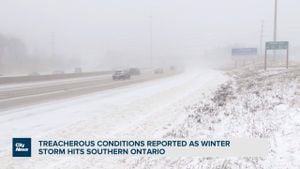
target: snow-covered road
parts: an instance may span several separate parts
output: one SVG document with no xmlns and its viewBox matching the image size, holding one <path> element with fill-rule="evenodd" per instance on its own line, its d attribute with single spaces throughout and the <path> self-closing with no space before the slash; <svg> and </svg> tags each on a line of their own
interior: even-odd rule
<svg viewBox="0 0 300 169">
<path fill-rule="evenodd" d="M 11 143 L 11 138 L 15 137 L 50 138 L 60 138 L 64 139 L 69 138 L 113 138 L 125 137 L 129 138 L 136 137 L 161 137 L 164 129 L 183 119 L 185 106 L 195 103 L 201 94 L 213 91 L 221 84 L 225 82 L 228 78 L 219 71 L 203 69 L 204 70 L 191 70 L 175 76 L 131 85 L 99 92 L 82 96 L 30 106 L 22 109 L 18 109 L 7 111 L 0 118 L 0 146 L 6 148 L 5 155 L 0 158 L 0 162 L 1 166 L 8 169 L 14 166 L 14 168 L 45 168 L 46 164 L 49 168 L 57 168 L 63 166 L 69 166 L 66 168 L 74 168 L 67 165 L 68 161 L 73 159 L 65 159 L 62 157 L 56 159 L 36 157 L 34 153 L 32 160 L 25 160 L 17 161 L 11 157 L 10 151 Z M 77 164 L 82 160 L 78 157 L 72 160 L 77 160 Z M 54 164 L 51 160 L 55 160 Z M 47 165 L 51 163 L 51 166 Z"/>
<path fill-rule="evenodd" d="M 124 80 L 120 81 L 112 80 L 111 75 L 105 75 L 93 77 L 85 77 L 69 79 L 62 79 L 52 80 L 40 82 L 27 82 L 5 85 L 0 85 L 0 112 L 6 110 L 37 104 L 42 102 L 46 102 L 52 100 L 65 99 L 71 97 L 83 95 L 96 92 L 119 87 L 150 80 L 161 78 L 173 75 L 178 73 L 181 71 L 167 71 L 162 74 L 155 74 L 149 70 L 147 71 L 143 71 L 141 75 L 137 76 L 132 76 L 130 80 Z"/>
</svg>

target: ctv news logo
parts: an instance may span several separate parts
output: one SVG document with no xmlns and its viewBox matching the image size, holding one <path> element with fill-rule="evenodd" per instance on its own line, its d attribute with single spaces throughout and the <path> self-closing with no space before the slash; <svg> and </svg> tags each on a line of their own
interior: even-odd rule
<svg viewBox="0 0 300 169">
<path fill-rule="evenodd" d="M 31 157 L 31 138 L 13 138 L 12 142 L 13 142 L 12 146 L 12 150 L 13 154 L 12 152 L 13 157 Z"/>
</svg>

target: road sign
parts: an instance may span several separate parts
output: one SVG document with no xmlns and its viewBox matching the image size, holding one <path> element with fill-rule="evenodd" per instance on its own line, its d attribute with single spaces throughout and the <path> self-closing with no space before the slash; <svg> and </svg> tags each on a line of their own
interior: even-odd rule
<svg viewBox="0 0 300 169">
<path fill-rule="evenodd" d="M 265 61 L 264 67 L 265 71 L 267 68 L 267 58 L 268 50 L 286 50 L 286 67 L 288 70 L 289 64 L 289 42 L 287 41 L 273 41 L 271 42 L 266 42 L 265 53 L 265 59 L 264 63 Z"/>
<path fill-rule="evenodd" d="M 253 56 L 257 55 L 257 48 L 233 48 L 232 51 L 232 56 Z"/>
<path fill-rule="evenodd" d="M 266 42 L 266 49 L 269 50 L 287 50 L 289 46 L 289 42 L 287 41 L 278 41 L 274 42 Z"/>
</svg>

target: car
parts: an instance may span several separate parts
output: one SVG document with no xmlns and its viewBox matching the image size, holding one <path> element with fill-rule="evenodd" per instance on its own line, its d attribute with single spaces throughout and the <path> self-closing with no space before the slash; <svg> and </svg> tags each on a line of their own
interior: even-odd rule
<svg viewBox="0 0 300 169">
<path fill-rule="evenodd" d="M 64 71 L 58 70 L 54 71 L 53 70 L 53 75 L 59 75 L 64 74 Z"/>
<path fill-rule="evenodd" d="M 31 72 L 31 73 L 27 75 L 29 76 L 40 76 L 40 73 L 36 72 Z"/>
<path fill-rule="evenodd" d="M 130 68 L 128 71 L 130 75 L 140 75 L 141 73 L 140 69 L 136 68 Z"/>
<path fill-rule="evenodd" d="M 154 73 L 157 74 L 163 74 L 164 72 L 165 71 L 161 68 L 158 68 L 154 70 Z"/>
<path fill-rule="evenodd" d="M 80 67 L 76 67 L 74 70 L 74 73 L 82 73 L 82 69 Z"/>
<path fill-rule="evenodd" d="M 131 78 L 131 76 L 129 72 L 130 71 L 124 70 L 118 70 L 114 72 L 112 76 L 112 79 L 115 80 L 126 80 Z"/>
<path fill-rule="evenodd" d="M 176 67 L 174 66 L 170 66 L 170 70 L 173 71 L 177 70 L 176 69 Z"/>
</svg>

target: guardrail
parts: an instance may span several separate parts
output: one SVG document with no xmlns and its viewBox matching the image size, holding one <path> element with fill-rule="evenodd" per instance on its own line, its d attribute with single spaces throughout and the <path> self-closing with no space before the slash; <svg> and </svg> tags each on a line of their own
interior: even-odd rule
<svg viewBox="0 0 300 169">
<path fill-rule="evenodd" d="M 22 76 L 6 77 L 0 77 L 0 84 L 9 84 L 16 83 L 31 82 L 46 81 L 53 80 L 66 79 L 83 77 L 94 76 L 109 74 L 113 73 L 111 72 L 113 71 L 102 71 L 98 72 L 90 72 L 74 73 L 56 74 L 41 75 L 31 76 L 30 75 L 26 76 Z"/>
</svg>

